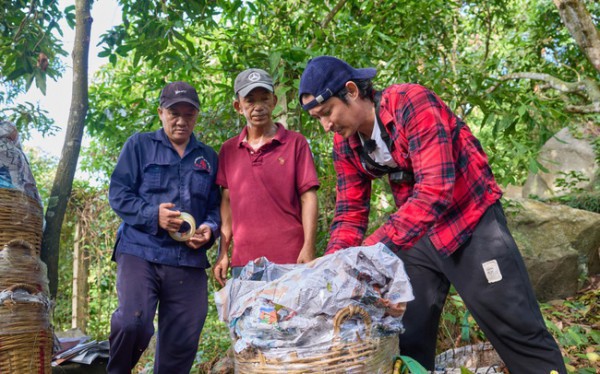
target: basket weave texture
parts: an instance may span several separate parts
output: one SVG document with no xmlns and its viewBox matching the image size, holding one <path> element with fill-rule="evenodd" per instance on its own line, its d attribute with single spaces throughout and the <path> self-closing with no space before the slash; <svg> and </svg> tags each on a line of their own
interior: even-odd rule
<svg viewBox="0 0 600 374">
<path fill-rule="evenodd" d="M 440 367 L 445 368 L 447 373 L 461 373 L 461 367 L 465 367 L 475 373 L 484 373 L 489 374 L 502 372 L 501 369 L 505 365 L 494 348 L 489 342 L 485 342 L 472 345 L 464 346 L 448 350 L 436 356 L 435 363 L 436 367 Z"/>
<path fill-rule="evenodd" d="M 49 317 L 50 304 L 47 298 L 33 286 L 22 284 L 18 284 L 0 292 L 0 373 L 27 373 L 50 374 L 53 343 L 53 335 Z"/>
<path fill-rule="evenodd" d="M 19 190 L 13 189 L 0 188 L 0 247 L 12 240 L 17 239 L 25 240 L 35 248 L 41 248 L 41 244 L 43 223 L 43 210 L 41 204 L 36 200 Z"/>
<path fill-rule="evenodd" d="M 43 219 L 43 210 L 40 202 L 19 190 L 0 188 L 0 374 L 9 373 L 23 373 L 50 374 L 53 344 L 53 333 L 49 317 L 51 304 L 48 298 L 48 285 L 46 265 L 39 258 L 42 237 Z"/>
<path fill-rule="evenodd" d="M 47 272 L 47 268 L 44 262 L 39 258 L 39 249 L 34 248 L 29 242 L 19 239 L 8 241 L 0 251 L 0 291 L 8 288 L 16 284 L 25 284 L 34 286 L 37 290 L 42 292 L 47 295 L 49 294 Z"/>
<path fill-rule="evenodd" d="M 294 352 L 287 352 L 277 349 L 263 352 L 259 350 L 250 351 L 246 350 L 234 355 L 235 373 L 260 374 L 283 373 L 291 374 L 310 373 L 356 373 L 387 374 L 393 372 L 394 358 L 399 352 L 399 342 L 398 335 L 383 337 L 372 337 L 368 332 L 366 337 L 353 342 L 343 342 L 338 338 L 341 326 L 345 320 L 354 316 L 360 317 L 365 325 L 365 331 L 371 331 L 371 320 L 367 312 L 359 306 L 350 305 L 338 311 L 334 318 L 334 340 L 330 348 L 322 349 L 304 348 Z"/>
</svg>

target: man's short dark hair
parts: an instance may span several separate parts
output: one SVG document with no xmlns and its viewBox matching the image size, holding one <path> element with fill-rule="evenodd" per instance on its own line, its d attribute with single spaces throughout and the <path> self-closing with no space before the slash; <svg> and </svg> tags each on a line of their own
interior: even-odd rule
<svg viewBox="0 0 600 374">
<path fill-rule="evenodd" d="M 372 81 L 371 79 L 365 79 L 363 80 L 351 80 L 356 84 L 358 88 L 360 98 L 369 100 L 374 102 L 374 94 L 375 92 Z M 349 104 L 347 99 L 346 96 L 348 94 L 348 90 L 344 87 L 332 96 L 340 98 L 345 104 Z"/>
</svg>

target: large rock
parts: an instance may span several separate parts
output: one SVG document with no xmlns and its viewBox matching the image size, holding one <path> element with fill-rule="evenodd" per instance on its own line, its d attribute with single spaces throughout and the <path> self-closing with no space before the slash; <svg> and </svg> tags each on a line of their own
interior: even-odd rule
<svg viewBox="0 0 600 374">
<path fill-rule="evenodd" d="M 580 129 L 582 136 L 574 136 L 569 128 L 564 128 L 547 141 L 540 151 L 538 160 L 549 172 L 540 171 L 535 174 L 530 174 L 523 188 L 523 197 L 536 196 L 543 199 L 564 195 L 570 192 L 557 185 L 557 178 L 565 178 L 565 174 L 575 172 L 589 180 L 581 181 L 575 185 L 576 188 L 587 189 L 592 189 L 598 174 L 599 167 L 595 160 L 595 154 L 591 139 L 598 136 L 598 128 L 593 124 L 588 128 Z"/>
<path fill-rule="evenodd" d="M 508 200 L 505 208 L 509 226 L 523 256 L 538 299 L 544 301 L 563 298 L 574 295 L 577 291 L 579 275 L 583 272 L 589 274 L 600 274 L 600 214 L 571 208 L 563 205 L 552 205 L 529 199 Z"/>
</svg>

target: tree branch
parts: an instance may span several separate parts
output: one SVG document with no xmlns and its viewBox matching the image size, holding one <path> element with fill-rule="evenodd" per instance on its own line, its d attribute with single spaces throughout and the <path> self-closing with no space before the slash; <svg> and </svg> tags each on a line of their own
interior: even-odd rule
<svg viewBox="0 0 600 374">
<path fill-rule="evenodd" d="M 348 0 L 340 0 L 321 22 L 320 24 L 320 28 L 323 29 L 332 21 L 336 14 L 340 11 L 347 1 Z M 308 45 L 308 49 L 311 49 L 315 42 L 314 38 Z"/>
<path fill-rule="evenodd" d="M 574 113 L 585 114 L 600 113 L 600 102 L 595 102 L 593 103 L 588 105 L 582 106 L 568 105 L 564 108 L 569 112 Z"/>
<path fill-rule="evenodd" d="M 499 78 L 499 82 L 498 82 L 493 86 L 487 89 L 486 92 L 488 94 L 492 92 L 500 86 L 504 82 L 508 80 L 519 79 L 527 79 L 543 81 L 547 83 L 550 87 L 555 89 L 561 92 L 569 93 L 573 93 L 581 90 L 579 82 L 566 82 L 560 79 L 545 73 L 527 72 L 521 72 L 519 73 L 513 73 L 505 75 Z"/>
<path fill-rule="evenodd" d="M 27 23 L 28 18 L 35 12 L 35 0 L 31 0 L 29 12 L 25 16 L 21 22 L 19 26 L 17 31 L 12 39 L 16 42 L 19 38 L 24 28 Z M 33 18 L 37 18 L 37 16 Z"/>
<path fill-rule="evenodd" d="M 328 14 L 324 20 L 320 23 L 321 28 L 325 28 L 329 23 L 341 9 L 345 4 L 348 0 L 340 0 Z"/>
<path fill-rule="evenodd" d="M 488 58 L 489 54 L 489 47 L 491 39 L 491 35 L 493 30 L 493 18 L 494 16 L 492 12 L 489 7 L 486 7 L 486 14 L 485 14 L 487 30 L 486 34 L 485 45 L 485 51 L 483 61 L 486 62 Z"/>
<path fill-rule="evenodd" d="M 584 4 L 581 0 L 553 0 L 559 12 L 561 19 L 579 46 L 597 71 L 600 72 L 600 35 L 593 22 L 591 17 Z"/>
<path fill-rule="evenodd" d="M 490 94 L 500 86 L 504 82 L 508 80 L 519 79 L 530 79 L 545 82 L 544 88 L 552 88 L 562 93 L 579 94 L 585 96 L 592 103 L 584 106 L 572 105 L 567 105 L 565 110 L 575 113 L 600 113 L 600 88 L 597 82 L 587 77 L 575 82 L 567 82 L 548 74 L 531 72 L 519 72 L 505 75 L 499 78 L 498 82 L 486 90 L 486 94 Z"/>
</svg>

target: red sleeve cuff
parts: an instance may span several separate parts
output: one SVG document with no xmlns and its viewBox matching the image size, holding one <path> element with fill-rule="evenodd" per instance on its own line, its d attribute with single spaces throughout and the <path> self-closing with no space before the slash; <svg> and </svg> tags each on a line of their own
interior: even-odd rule
<svg viewBox="0 0 600 374">
<path fill-rule="evenodd" d="M 383 244 L 392 251 L 395 252 L 399 249 L 398 248 L 394 243 L 388 236 L 384 235 L 377 235 L 377 231 L 375 233 L 364 240 L 363 245 L 365 246 L 369 246 L 374 245 L 377 243 L 381 243 Z"/>
</svg>

